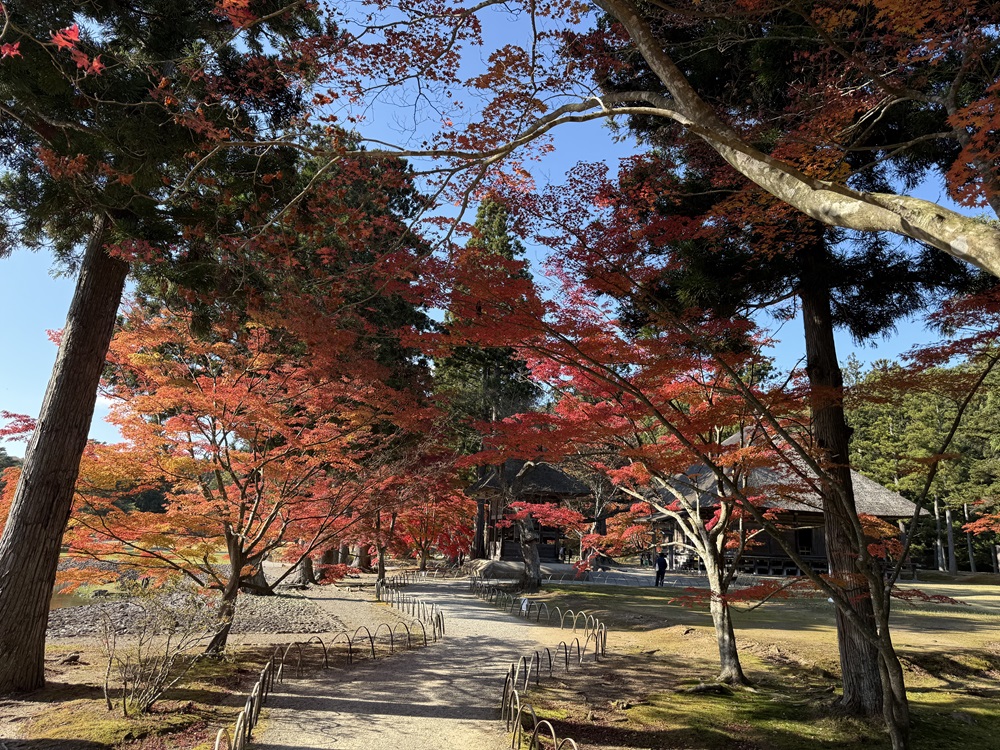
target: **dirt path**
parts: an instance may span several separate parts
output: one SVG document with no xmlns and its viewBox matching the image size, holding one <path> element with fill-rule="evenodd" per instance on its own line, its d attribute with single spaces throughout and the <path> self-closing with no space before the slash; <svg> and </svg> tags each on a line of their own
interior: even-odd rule
<svg viewBox="0 0 1000 750">
<path fill-rule="evenodd" d="M 443 747 L 463 747 L 478 750 L 502 750 L 510 746 L 498 720 L 503 679 L 510 662 L 542 645 L 552 647 L 559 641 L 559 629 L 535 624 L 507 616 L 483 604 L 469 593 L 465 581 L 436 581 L 407 587 L 406 593 L 440 605 L 445 611 L 447 636 L 440 643 L 372 663 L 364 662 L 345 671 L 330 670 L 313 679 L 288 681 L 274 693 L 268 703 L 268 721 L 253 746 L 265 750 L 311 750 L 331 747 L 340 750 L 438 750 Z M 316 602 L 343 621 L 348 615 L 338 613 L 347 603 L 342 597 L 317 590 Z"/>
</svg>

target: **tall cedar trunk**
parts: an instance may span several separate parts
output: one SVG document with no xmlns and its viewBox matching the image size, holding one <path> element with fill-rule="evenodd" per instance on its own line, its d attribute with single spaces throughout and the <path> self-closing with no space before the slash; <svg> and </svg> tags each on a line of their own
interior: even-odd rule
<svg viewBox="0 0 1000 750">
<path fill-rule="evenodd" d="M 938 571 L 944 572 L 946 568 L 944 545 L 942 537 L 942 528 L 940 514 L 940 505 L 937 497 L 935 495 L 933 504 L 933 508 L 935 523 L 935 552 Z"/>
<path fill-rule="evenodd" d="M 80 459 L 84 451 L 97 398 L 97 391 L 129 267 L 126 262 L 110 257 L 103 248 L 107 218 L 98 219 L 87 246 L 56 359 L 34 432 L 31 438 L 0 546 L 0 694 L 26 692 L 43 687 L 45 633 L 63 533 L 71 510 Z"/>
<path fill-rule="evenodd" d="M 350 548 L 348 544 L 344 544 L 340 546 L 339 553 L 339 560 L 340 564 L 347 565 L 352 565 L 352 557 L 350 552 Z"/>
<path fill-rule="evenodd" d="M 488 500 L 477 499 L 477 509 L 475 531 L 471 559 L 483 559 L 487 558 L 486 551 L 485 531 L 486 525 L 486 509 Z"/>
<path fill-rule="evenodd" d="M 538 550 L 539 535 L 533 520 L 529 517 L 518 521 L 520 544 L 523 559 L 525 584 L 528 590 L 537 590 L 541 583 L 540 560 Z"/>
<path fill-rule="evenodd" d="M 386 555 L 387 551 L 386 547 L 380 546 L 378 547 L 377 562 L 377 581 L 384 581 L 386 577 Z"/>
<path fill-rule="evenodd" d="M 945 520 L 947 544 L 948 566 L 948 572 L 953 575 L 957 575 L 957 561 L 955 547 L 954 528 L 951 508 L 946 507 L 945 512 Z"/>
<path fill-rule="evenodd" d="M 972 534 L 967 531 L 966 536 L 967 550 L 971 573 L 977 573 L 977 568 L 976 564 L 972 539 Z M 963 504 L 964 519 L 966 523 L 970 523 L 970 518 L 967 504 Z"/>
<path fill-rule="evenodd" d="M 857 568 L 857 542 L 848 514 L 857 514 L 849 465 L 849 445 L 850 433 L 843 411 L 843 381 L 836 355 L 828 278 L 824 272 L 826 252 L 825 244 L 803 252 L 799 293 L 802 304 L 813 433 L 818 446 L 827 456 L 836 486 L 825 488 L 823 503 L 825 529 L 831 575 L 844 583 L 846 596 L 870 633 L 876 633 L 875 615 L 867 584 Z M 843 678 L 842 707 L 851 714 L 876 716 L 882 713 L 882 688 L 877 647 L 837 608 L 836 617 L 840 662 Z"/>
<path fill-rule="evenodd" d="M 361 543 L 357 549 L 357 567 L 366 572 L 370 572 L 371 568 L 371 560 L 370 549 L 368 543 Z"/>
<path fill-rule="evenodd" d="M 1000 545 L 994 544 L 990 545 L 991 553 L 991 557 L 993 573 L 1000 573 Z"/>
<path fill-rule="evenodd" d="M 706 560 L 706 570 L 711 594 L 710 610 L 715 630 L 720 659 L 720 672 L 718 678 L 720 682 L 735 685 L 745 685 L 749 684 L 743 672 L 737 648 L 731 615 L 723 585 L 723 573 L 716 561 Z"/>
</svg>

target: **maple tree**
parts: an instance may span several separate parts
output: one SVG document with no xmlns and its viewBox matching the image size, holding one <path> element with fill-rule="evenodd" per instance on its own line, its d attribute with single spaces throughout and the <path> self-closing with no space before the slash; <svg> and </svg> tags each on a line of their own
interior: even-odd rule
<svg viewBox="0 0 1000 750">
<path fill-rule="evenodd" d="M 611 446 L 587 446 L 571 455 L 567 455 L 561 464 L 562 470 L 582 482 L 590 491 L 589 496 L 580 500 L 567 499 L 566 504 L 578 511 L 590 521 L 589 540 L 602 538 L 601 553 L 611 556 L 636 552 L 645 552 L 647 544 L 634 530 L 630 523 L 635 514 L 635 503 L 626 502 L 609 476 L 608 469 L 621 466 L 622 460 Z M 580 559 L 591 559 L 594 563 L 593 547 L 587 548 L 588 534 L 580 533 L 579 548 Z M 608 539 L 615 539 L 617 543 L 609 546 Z"/>
<path fill-rule="evenodd" d="M 289 551 L 293 565 L 343 535 L 378 488 L 378 453 L 388 449 L 393 437 L 384 433 L 385 421 L 404 421 L 383 398 L 378 370 L 370 363 L 358 371 L 374 377 L 322 376 L 304 364 L 304 354 L 286 332 L 253 324 L 231 329 L 215 327 L 205 341 L 190 336 L 190 314 L 174 314 L 165 310 L 154 316 L 134 307 L 112 344 L 105 394 L 114 401 L 111 418 L 128 442 L 115 446 L 90 446 L 77 488 L 81 496 L 66 536 L 69 557 L 92 556 L 139 568 L 145 575 L 182 574 L 199 586 L 221 592 L 220 627 L 208 650 L 223 650 L 240 589 L 250 586 L 265 557 Z M 123 491 L 153 484 L 169 486 L 163 513 L 124 510 L 115 502 Z"/>
<path fill-rule="evenodd" d="M 52 1 L 0 4 L 0 106 L 3 112 L 2 251 L 7 254 L 16 244 L 51 247 L 79 275 L 57 358 L 0 545 L 0 605 L 7 615 L 0 627 L 0 692 L 35 690 L 44 683 L 43 650 L 49 599 L 77 473 L 95 403 L 97 386 L 130 263 L 136 259 L 186 262 L 212 245 L 213 238 L 237 229 L 218 209 L 228 201 L 251 203 L 274 191 L 257 180 L 258 172 L 288 161 L 288 151 L 266 144 L 296 112 L 309 64 L 287 44 L 317 28 L 315 14 L 304 5 L 261 2 L 253 19 L 230 13 L 242 5 L 197 0 L 97 6 Z M 201 165 L 202 173 L 189 179 L 191 168 Z"/>
<path fill-rule="evenodd" d="M 77 514 L 72 552 L 144 561 L 158 545 L 171 549 L 153 562 L 222 593 L 221 626 L 209 650 L 223 649 L 238 591 L 268 588 L 261 562 L 272 553 L 292 564 L 282 578 L 296 571 L 310 579 L 311 555 L 352 538 L 381 507 L 384 494 L 420 456 L 413 436 L 425 431 L 437 414 L 426 401 L 426 370 L 413 349 L 402 343 L 399 329 L 420 330 L 424 314 L 404 297 L 410 282 L 403 269 L 422 252 L 420 240 L 405 228 L 405 214 L 412 210 L 414 194 L 406 168 L 391 160 L 350 159 L 284 212 L 256 241 L 239 249 L 254 268 L 239 282 L 244 288 L 239 297 L 207 298 L 193 295 L 189 285 L 166 295 L 176 307 L 155 312 L 155 287 L 141 286 L 145 304 L 137 305 L 113 343 L 114 365 L 107 382 L 108 395 L 122 404 L 114 410 L 132 460 L 115 461 L 135 483 L 157 468 L 153 481 L 171 488 L 163 515 L 125 509 L 105 492 L 98 508 L 90 491 L 87 507 Z M 191 531 L 166 545 L 161 536 L 174 525 Z M 92 482 L 96 464 L 88 462 L 84 477 Z M 226 564 L 214 562 L 214 555 L 225 549 Z M 327 575 L 344 573 L 346 567 L 324 569 Z"/>
<path fill-rule="evenodd" d="M 500 496 L 503 507 L 503 517 L 495 523 L 496 529 L 516 526 L 518 543 L 522 554 L 524 570 L 522 576 L 522 581 L 526 590 L 537 590 L 541 585 L 541 563 L 538 550 L 542 527 L 558 530 L 562 534 L 575 532 L 580 533 L 585 527 L 585 517 L 578 511 L 563 504 L 551 502 L 531 502 L 520 498 L 523 472 L 532 467 L 533 461 L 525 461 L 520 471 L 508 480 L 500 480 Z M 496 455 L 494 451 L 486 451 L 483 455 Z"/>
<path fill-rule="evenodd" d="M 404 481 L 408 501 L 400 505 L 394 529 L 395 535 L 391 545 L 399 555 L 417 557 L 419 570 L 424 571 L 432 554 L 437 551 L 453 562 L 469 551 L 473 538 L 476 503 L 457 488 L 452 460 L 443 463 L 439 460 L 430 465 L 409 473 Z"/>
<path fill-rule="evenodd" d="M 636 516 L 650 506 L 672 520 L 683 538 L 673 543 L 693 554 L 704 567 L 710 591 L 707 602 L 713 619 L 720 656 L 720 681 L 745 685 L 730 614 L 730 602 L 739 597 L 730 591 L 743 551 L 760 530 L 752 530 L 741 522 L 748 517 L 742 506 L 764 491 L 779 492 L 778 486 L 748 490 L 745 481 L 752 469 L 775 462 L 774 452 L 760 451 L 759 446 L 722 444 L 719 428 L 754 422 L 744 400 L 732 392 L 728 374 L 714 366 L 710 356 L 692 352 L 683 339 L 661 332 L 634 339 L 608 319 L 600 320 L 601 307 L 575 294 L 556 322 L 539 329 L 548 336 L 531 340 L 523 351 L 530 350 L 533 373 L 562 394 L 551 412 L 519 415 L 502 423 L 495 438 L 500 454 L 557 461 L 574 454 L 614 454 L 615 464 L 594 463 L 622 492 L 635 498 L 636 507 L 614 517 L 606 534 L 583 534 L 582 546 L 615 555 L 636 544 L 637 536 L 648 537 L 648 530 L 633 523 Z M 760 354 L 751 350 L 732 359 L 751 367 Z M 716 490 L 703 487 L 705 473 L 716 475 Z M 788 400 L 780 390 L 771 395 L 776 409 Z M 671 435 L 666 425 L 680 433 Z"/>
<path fill-rule="evenodd" d="M 338 72 L 350 79 L 358 118 L 390 97 L 413 104 L 418 113 L 431 103 L 446 115 L 420 148 L 373 138 L 372 145 L 400 155 L 440 158 L 441 191 L 454 190 L 464 206 L 474 186 L 500 168 L 510 180 L 528 180 L 527 161 L 547 148 L 543 138 L 554 128 L 577 122 L 639 116 L 691 133 L 740 173 L 783 202 L 826 225 L 857 231 L 891 231 L 1000 274 L 1000 233 L 995 227 L 937 203 L 897 191 L 885 180 L 868 181 L 843 155 L 870 153 L 874 159 L 899 164 L 945 166 L 951 196 L 968 205 L 995 203 L 993 144 L 996 40 L 988 30 L 997 22 L 994 6 L 970 3 L 928 6 L 915 15 L 900 1 L 788 3 L 765 0 L 714 0 L 697 4 L 616 0 L 507 3 L 491 0 L 471 5 L 440 0 L 429 6 L 399 6 L 390 23 L 376 24 L 382 6 L 373 1 L 349 3 L 344 12 L 345 43 L 334 52 Z M 777 127 L 792 136 L 781 151 L 759 149 L 760 121 L 701 91 L 688 65 L 703 53 L 742 45 L 757 46 L 759 61 L 777 49 L 776 59 L 757 68 L 777 74 L 784 60 L 798 72 L 790 123 Z M 483 28 L 495 13 L 523 22 L 524 42 L 499 45 L 488 53 L 485 70 L 464 78 L 463 56 L 483 44 Z M 641 57 L 649 75 L 630 88 L 594 93 L 620 69 L 619 52 L 628 47 Z M 711 76 L 732 81 L 731 97 L 744 97 L 756 88 L 739 86 L 746 72 L 720 64 Z M 665 35 L 684 42 L 683 55 L 674 56 L 662 41 Z M 482 91 L 491 92 L 470 117 L 468 99 L 483 98 Z M 703 36 L 700 31 L 714 24 L 717 31 Z"/>
<path fill-rule="evenodd" d="M 741 424 L 754 424 L 766 450 L 751 445 L 746 458 L 752 474 L 756 461 L 774 462 L 780 468 L 778 485 L 764 488 L 765 494 L 793 495 L 808 491 L 825 497 L 824 487 L 834 484 L 829 456 L 803 426 L 807 389 L 766 388 L 754 373 L 759 368 L 742 369 L 740 361 L 763 343 L 748 319 L 722 320 L 699 309 L 658 306 L 648 292 L 673 267 L 671 255 L 657 251 L 659 240 L 690 221 L 682 218 L 650 223 L 636 220 L 656 192 L 637 190 L 631 201 L 622 201 L 617 187 L 607 182 L 605 165 L 583 165 L 573 172 L 569 186 L 528 196 L 515 185 L 509 192 L 521 226 L 538 242 L 558 249 L 550 263 L 563 291 L 554 299 L 543 298 L 510 267 L 476 282 L 460 272 L 450 291 L 450 304 L 466 311 L 467 335 L 491 344 L 515 340 L 535 373 L 557 390 L 579 388 L 577 381 L 594 380 L 606 400 L 634 399 L 646 411 L 643 420 L 631 415 L 629 429 L 652 423 L 661 435 L 644 443 L 652 461 L 670 454 L 662 445 L 676 444 L 688 465 L 702 464 L 721 488 L 713 491 L 774 537 L 810 581 L 837 604 L 838 609 L 878 654 L 883 714 L 895 747 L 906 747 L 908 728 L 906 688 L 888 627 L 892 582 L 898 577 L 901 557 L 885 561 L 880 546 L 871 546 L 870 525 L 846 510 L 839 510 L 859 552 L 858 575 L 826 577 L 825 572 L 810 569 L 763 509 L 756 507 L 754 486 L 740 486 L 735 468 L 741 465 L 712 452 L 719 439 L 710 442 L 686 431 L 695 423 L 680 382 L 703 383 L 720 403 L 731 398 L 728 416 L 717 415 L 703 428 L 738 430 Z M 505 450 L 516 456 L 558 455 L 567 438 L 541 415 L 512 417 Z M 613 308 L 624 301 L 643 310 L 645 325 L 629 334 Z M 855 608 L 855 589 L 870 598 L 875 617 L 867 621 Z M 951 325 L 974 310 L 980 299 L 952 307 Z M 595 408 L 583 422 L 607 425 L 608 415 Z M 486 322 L 502 315 L 507 325 L 504 333 L 489 328 Z M 664 481 L 687 470 L 676 465 L 662 474 Z M 467 284 L 480 284 L 471 295 L 461 291 Z M 632 461 L 650 473 L 644 457 Z M 725 378 L 714 390 L 713 372 Z M 575 408 L 587 410 L 588 399 Z"/>
<path fill-rule="evenodd" d="M 710 403 L 693 379 L 691 392 L 684 393 L 683 376 L 708 360 L 685 349 L 683 337 L 651 334 L 634 340 L 613 324 L 606 311 L 583 287 L 571 284 L 564 268 L 560 269 L 567 287 L 561 305 L 554 301 L 543 302 L 516 260 L 480 259 L 475 248 L 466 248 L 464 257 L 446 269 L 451 285 L 448 299 L 456 318 L 449 335 L 452 340 L 468 337 L 482 346 L 516 345 L 516 350 L 529 361 L 534 376 L 558 391 L 574 390 L 559 401 L 554 413 L 519 414 L 495 424 L 497 447 L 473 458 L 496 466 L 513 457 L 525 460 L 522 470 L 500 488 L 504 502 L 515 511 L 506 523 L 519 523 L 527 577 L 538 581 L 538 560 L 531 552 L 535 524 L 525 523 L 531 518 L 546 525 L 582 525 L 583 516 L 567 508 L 543 507 L 516 502 L 518 480 L 535 460 L 557 461 L 575 449 L 588 450 L 594 445 L 613 445 L 628 465 L 612 473 L 621 482 L 638 470 L 640 482 L 655 473 L 662 489 L 671 489 L 670 479 L 688 468 L 695 457 L 685 446 L 665 446 L 658 433 L 665 426 L 655 418 L 687 398 L 698 404 Z M 730 519 L 737 517 L 730 502 L 721 518 L 704 518 L 682 492 L 675 500 L 689 504 L 684 512 L 664 510 L 689 524 L 688 542 L 697 549 L 708 569 L 713 594 L 711 606 L 719 640 L 723 680 L 745 682 L 739 663 L 725 596 L 733 574 L 724 561 Z M 549 194 L 537 198 L 546 215 L 567 217 L 567 202 Z M 718 412 L 706 408 L 705 421 L 690 425 L 691 435 L 706 434 L 721 420 Z M 744 415 L 747 410 L 742 399 L 724 399 L 722 424 L 732 424 L 734 400 Z M 580 276 L 601 285 L 592 267 Z M 506 321 L 502 330 L 488 324 L 499 317 Z M 622 274 L 632 273 L 617 260 L 612 265 Z M 700 444 L 714 444 L 703 436 L 694 439 Z M 522 216 L 528 213 L 523 202 L 517 209 Z M 587 431 L 604 437 L 586 439 Z"/>
<path fill-rule="evenodd" d="M 437 436 L 431 433 L 420 438 L 411 434 L 403 435 L 394 447 L 391 460 L 383 457 L 376 472 L 367 502 L 355 511 L 351 526 L 341 537 L 341 544 L 356 545 L 361 561 L 374 550 L 376 557 L 375 570 L 379 581 L 385 579 L 389 553 L 403 558 L 418 557 L 420 570 L 426 570 L 431 553 L 440 551 L 453 560 L 466 551 L 471 540 L 470 522 L 474 515 L 474 503 L 456 488 L 457 480 L 452 452 L 441 449 Z"/>
<path fill-rule="evenodd" d="M 408 226 L 425 202 L 413 187 L 413 171 L 399 160 L 357 153 L 333 166 L 311 162 L 300 185 L 305 192 L 275 225 L 283 229 L 259 248 L 253 282 L 260 292 L 249 300 L 252 317 L 289 330 L 315 353 L 310 365 L 323 376 L 336 372 L 353 379 L 361 369 L 378 382 L 397 409 L 411 409 L 429 421 L 439 417 L 430 400 L 430 366 L 414 342 L 430 324 L 419 295 L 412 288 L 416 263 L 428 251 L 426 242 Z M 368 570 L 371 550 L 377 551 L 379 577 L 385 577 L 385 557 L 399 505 L 406 493 L 404 476 L 417 472 L 438 450 L 429 436 L 421 437 L 388 420 L 378 430 L 394 440 L 382 449 L 378 474 L 371 479 L 380 486 L 363 510 L 353 510 L 352 532 L 339 539 L 340 551 L 323 549 L 323 559 L 327 565 L 335 558 L 345 565 L 349 560 L 349 544 L 356 544 L 358 566 Z"/>
<path fill-rule="evenodd" d="M 619 507 L 616 513 L 608 519 L 602 532 L 595 531 L 581 538 L 581 549 L 594 550 L 593 554 L 599 553 L 612 557 L 620 555 L 629 556 L 650 552 L 650 528 L 644 520 L 654 513 L 653 507 L 643 501 L 630 504 L 616 503 Z"/>
</svg>

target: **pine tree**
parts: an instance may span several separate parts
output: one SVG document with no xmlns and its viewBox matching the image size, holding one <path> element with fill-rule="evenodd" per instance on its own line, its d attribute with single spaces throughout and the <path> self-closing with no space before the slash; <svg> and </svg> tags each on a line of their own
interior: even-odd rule
<svg viewBox="0 0 1000 750">
<path fill-rule="evenodd" d="M 268 202 L 260 170 L 268 173 L 295 157 L 281 148 L 226 147 L 231 142 L 254 143 L 265 130 L 271 135 L 300 110 L 298 74 L 280 68 L 284 40 L 318 28 L 311 10 L 266 0 L 253 6 L 259 17 L 205 0 L 145 0 L 141 2 L 73 3 L 42 0 L 4 5 L 4 52 L 0 62 L 0 102 L 6 115 L 0 124 L 0 253 L 18 246 L 51 246 L 78 279 L 56 362 L 31 440 L 0 545 L 0 694 L 35 690 L 44 684 L 44 644 L 49 602 L 64 531 L 119 303 L 132 262 L 158 261 L 188 268 L 188 278 L 204 283 L 199 258 L 209 255 L 219 237 L 242 231 L 242 207 Z"/>
<path fill-rule="evenodd" d="M 540 397 L 540 389 L 531 379 L 527 366 L 510 347 L 484 348 L 476 346 L 459 346 L 435 362 L 434 392 L 442 401 L 449 419 L 448 430 L 452 436 L 452 444 L 459 453 L 470 455 L 483 449 L 483 438 L 477 422 L 497 422 L 512 415 L 533 410 Z M 487 262 L 490 256 L 509 260 L 519 259 L 525 251 L 521 242 L 511 234 L 507 209 L 497 201 L 488 198 L 480 204 L 474 226 L 474 234 L 467 244 L 474 257 Z M 477 515 L 473 558 L 485 558 L 486 505 L 480 500 Z M 485 479 L 489 468 L 481 465 L 478 474 L 478 479 Z M 444 323 L 445 332 L 454 319 L 449 312 Z"/>
<path fill-rule="evenodd" d="M 468 455 L 482 449 L 482 439 L 473 422 L 495 422 L 517 413 L 529 411 L 536 405 L 540 395 L 539 387 L 532 381 L 526 365 L 510 347 L 488 349 L 461 345 L 435 363 L 435 391 L 443 400 L 454 430 L 454 441 L 459 451 Z M 520 259 L 524 252 L 523 244 L 510 233 L 508 212 L 501 203 L 487 198 L 479 207 L 474 227 L 474 236 L 468 241 L 468 248 L 477 251 L 476 257 L 494 256 L 510 260 Z M 447 330 L 449 320 L 447 316 L 443 327 Z"/>
<path fill-rule="evenodd" d="M 652 170 L 658 183 L 667 187 L 648 221 L 697 217 L 688 230 L 695 238 L 661 242 L 653 251 L 673 257 L 671 269 L 644 290 L 639 305 L 624 303 L 635 323 L 646 325 L 650 307 L 670 310 L 673 315 L 693 306 L 725 320 L 796 297 L 802 313 L 813 440 L 828 463 L 832 481 L 824 487 L 825 521 L 831 569 L 858 588 L 850 598 L 870 634 L 878 632 L 872 602 L 859 575 L 857 526 L 843 519 L 856 514 L 849 464 L 850 433 L 843 411 L 843 384 L 834 341 L 834 327 L 846 327 L 858 341 L 889 333 L 898 319 L 921 308 L 940 291 L 971 287 L 973 276 L 963 265 L 929 250 L 895 249 L 878 236 L 849 237 L 787 208 L 719 162 L 703 141 L 674 127 L 661 128 L 653 118 L 633 118 L 630 128 L 659 151 Z M 756 148 L 782 158 L 799 160 L 801 169 L 826 173 L 839 165 L 805 147 L 813 124 L 796 99 L 804 73 L 795 55 L 812 50 L 808 31 L 794 14 L 777 13 L 765 22 L 709 16 L 657 27 L 665 51 L 681 64 L 683 74 L 706 99 L 722 103 L 731 118 L 754 132 Z M 880 676 L 876 646 L 838 609 L 837 622 L 844 686 L 843 707 L 853 713 L 887 716 L 891 731 L 907 732 L 905 696 L 898 702 Z M 925 160 L 907 160 L 883 145 L 899 135 L 898 129 L 873 127 L 842 160 L 850 168 L 880 152 L 887 162 L 859 172 L 854 180 L 867 191 L 886 187 L 890 174 L 913 179 L 929 166 Z M 610 68 L 603 85 L 608 92 L 662 87 L 632 46 L 614 52 L 623 65 Z M 910 128 L 926 128 L 936 118 L 905 121 Z M 729 44 L 740 25 L 748 37 L 743 43 Z M 868 575 L 873 586 L 879 572 Z M 705 41 L 719 39 L 717 48 Z"/>
</svg>

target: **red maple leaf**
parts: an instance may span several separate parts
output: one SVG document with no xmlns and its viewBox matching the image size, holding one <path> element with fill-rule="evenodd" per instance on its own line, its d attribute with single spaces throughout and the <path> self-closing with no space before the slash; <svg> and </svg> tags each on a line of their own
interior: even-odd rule
<svg viewBox="0 0 1000 750">
<path fill-rule="evenodd" d="M 74 49 L 76 44 L 79 40 L 79 30 L 78 25 L 74 23 L 72 26 L 51 33 L 52 42 L 60 49 Z"/>
</svg>

